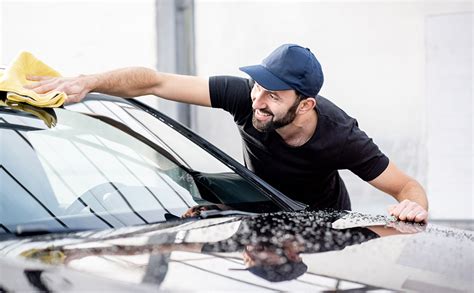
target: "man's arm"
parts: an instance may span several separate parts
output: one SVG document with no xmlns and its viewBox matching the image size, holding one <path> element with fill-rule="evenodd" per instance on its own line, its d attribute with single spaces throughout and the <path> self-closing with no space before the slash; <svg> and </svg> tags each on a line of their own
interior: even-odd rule
<svg viewBox="0 0 474 293">
<path fill-rule="evenodd" d="M 410 177 L 396 167 L 396 165 L 389 161 L 389 164 L 385 171 L 369 183 L 380 190 L 392 195 L 399 203 L 390 207 L 389 208 L 389 213 L 401 220 L 405 220 L 419 222 L 426 221 L 428 217 L 428 202 L 426 194 L 422 186 L 414 179 Z"/>
<path fill-rule="evenodd" d="M 67 78 L 63 77 L 57 78 L 31 76 L 27 79 L 37 82 L 27 86 L 29 88 L 39 93 L 46 93 L 54 90 L 65 92 L 68 96 L 67 103 L 78 102 L 84 98 L 86 94 L 92 91 L 123 97 L 127 98 L 152 94 L 170 100 L 187 103 L 205 106 L 211 106 L 208 79 L 199 77 L 173 74 L 161 73 L 151 69 L 140 67 L 129 67 L 98 74 L 86 75 L 82 75 L 72 78 Z"/>
</svg>

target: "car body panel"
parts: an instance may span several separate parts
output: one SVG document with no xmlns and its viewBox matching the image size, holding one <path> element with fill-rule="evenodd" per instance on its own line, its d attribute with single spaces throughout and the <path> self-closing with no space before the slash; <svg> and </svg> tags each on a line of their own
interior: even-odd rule
<svg viewBox="0 0 474 293">
<path fill-rule="evenodd" d="M 145 289 L 158 288 L 164 290 L 224 290 L 229 289 L 241 291 L 270 290 L 285 291 L 330 290 L 346 288 L 358 289 L 380 288 L 392 290 L 438 292 L 467 292 L 471 290 L 473 269 L 473 233 L 432 225 L 422 226 L 415 224 L 395 222 L 389 218 L 372 217 L 355 213 L 346 214 L 320 211 L 308 211 L 218 218 L 178 220 L 174 222 L 79 233 L 38 236 L 0 241 L 0 262 L 8 263 L 15 259 L 30 260 L 17 265 L 18 270 L 26 269 L 30 263 L 45 263 L 46 271 L 71 270 L 102 278 L 99 284 L 106 284 L 112 280 Z M 300 251 L 302 261 L 307 267 L 306 272 L 294 279 L 276 282 L 268 280 L 250 272 L 245 266 L 242 247 L 264 243 L 275 245 L 289 239 L 290 235 L 294 241 L 312 249 Z M 334 219 L 363 219 L 356 228 L 333 228 Z M 361 226 L 377 227 L 380 236 L 372 239 L 360 237 Z M 196 245 L 217 243 L 227 241 L 220 251 L 196 249 Z M 73 272 L 63 276 L 73 284 Z M 15 290 L 15 287 L 8 287 L 0 282 L 4 288 Z M 266 227 L 272 231 L 262 232 Z"/>
</svg>

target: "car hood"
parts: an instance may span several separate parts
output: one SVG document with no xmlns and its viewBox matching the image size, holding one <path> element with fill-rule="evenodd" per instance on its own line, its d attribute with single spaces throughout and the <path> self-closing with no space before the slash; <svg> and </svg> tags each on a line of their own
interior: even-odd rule
<svg viewBox="0 0 474 293">
<path fill-rule="evenodd" d="M 471 290 L 474 258 L 473 233 L 432 225 L 423 225 L 397 222 L 388 217 L 364 215 L 352 212 L 330 211 L 304 211 L 242 216 L 179 220 L 164 223 L 107 230 L 6 239 L 0 242 L 0 288 L 7 291 L 38 290 L 43 291 L 122 290 L 152 291 L 157 289 L 177 291 L 188 290 L 198 291 L 221 290 L 246 291 L 311 291 L 354 289 L 366 290 L 380 288 L 406 291 L 459 292 Z"/>
</svg>

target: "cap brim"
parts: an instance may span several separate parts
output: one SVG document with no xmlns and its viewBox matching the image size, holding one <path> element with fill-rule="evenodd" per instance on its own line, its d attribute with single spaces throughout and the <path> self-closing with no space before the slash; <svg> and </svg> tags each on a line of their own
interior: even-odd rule
<svg viewBox="0 0 474 293">
<path fill-rule="evenodd" d="M 251 66 L 247 66 L 238 68 L 242 71 L 246 73 L 260 85 L 264 88 L 268 90 L 276 91 L 281 90 L 289 90 L 293 88 L 270 72 L 270 71 L 261 65 L 253 65 Z"/>
</svg>

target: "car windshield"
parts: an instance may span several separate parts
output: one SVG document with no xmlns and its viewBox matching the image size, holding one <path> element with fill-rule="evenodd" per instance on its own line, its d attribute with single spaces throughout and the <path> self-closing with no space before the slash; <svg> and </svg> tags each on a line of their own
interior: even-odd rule
<svg viewBox="0 0 474 293">
<path fill-rule="evenodd" d="M 0 137 L 1 141 L 0 156 L 0 232 L 15 232 L 20 229 L 54 231 L 111 228 L 164 221 L 181 217 L 188 210 L 196 205 L 221 204 L 237 209 L 251 211 L 274 211 L 279 209 L 260 188 L 247 181 L 207 152 L 164 122 L 127 101 L 91 99 L 64 109 L 41 109 L 18 105 L 0 106 Z"/>
</svg>

